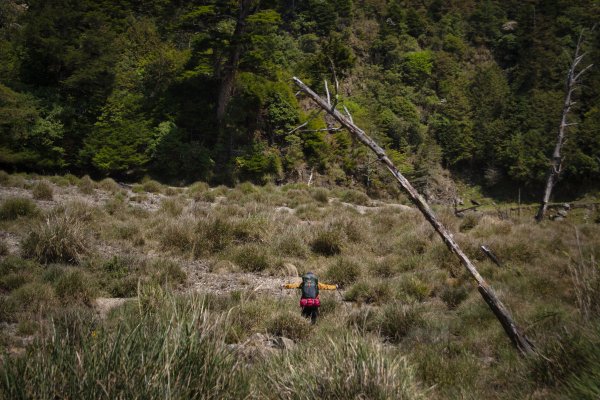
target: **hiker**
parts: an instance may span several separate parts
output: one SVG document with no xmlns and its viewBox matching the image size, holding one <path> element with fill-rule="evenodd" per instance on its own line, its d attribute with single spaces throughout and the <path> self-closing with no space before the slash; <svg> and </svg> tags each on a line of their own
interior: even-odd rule
<svg viewBox="0 0 600 400">
<path fill-rule="evenodd" d="M 336 290 L 338 285 L 331 285 L 318 282 L 318 278 L 311 272 L 307 272 L 302 278 L 302 282 L 284 284 L 283 287 L 287 289 L 294 289 L 299 288 L 302 292 L 300 301 L 300 305 L 302 308 L 302 315 L 306 318 L 310 318 L 312 324 L 315 324 L 318 314 L 318 308 L 320 305 L 319 290 Z"/>
</svg>

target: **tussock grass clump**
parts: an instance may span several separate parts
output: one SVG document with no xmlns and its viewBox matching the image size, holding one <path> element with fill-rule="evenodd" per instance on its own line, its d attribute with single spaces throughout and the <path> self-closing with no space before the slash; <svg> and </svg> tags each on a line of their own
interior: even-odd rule
<svg viewBox="0 0 600 400">
<path fill-rule="evenodd" d="M 181 265 L 174 261 L 161 258 L 156 260 L 155 260 L 149 265 L 148 269 L 151 277 L 151 281 L 155 282 L 163 286 L 167 286 L 171 285 L 176 286 L 185 283 L 187 276 L 186 272 L 182 269 Z"/>
<path fill-rule="evenodd" d="M 120 191 L 121 189 L 119 185 L 111 178 L 106 178 L 98 182 L 98 188 L 111 193 L 116 193 Z"/>
<path fill-rule="evenodd" d="M 91 252 L 92 244 L 86 225 L 80 220 L 68 214 L 53 214 L 45 221 L 37 225 L 31 230 L 23 241 L 21 250 L 24 257 L 35 259 L 44 264 L 58 262 L 76 264 L 81 262 L 82 258 Z"/>
<path fill-rule="evenodd" d="M 391 352 L 376 341 L 355 336 L 346 336 L 337 340 L 332 340 L 320 345 L 308 344 L 288 355 L 277 358 L 260 372 L 265 383 L 261 397 L 268 399 L 374 399 L 420 399 L 425 398 L 418 385 L 413 368 L 405 358 Z"/>
<path fill-rule="evenodd" d="M 90 306 L 96 294 L 95 285 L 93 279 L 86 273 L 77 269 L 71 269 L 64 272 L 55 282 L 55 293 L 62 302 L 63 304 L 80 303 Z"/>
<path fill-rule="evenodd" d="M 77 183 L 79 190 L 82 194 L 89 195 L 90 195 L 94 194 L 94 190 L 96 185 L 94 181 L 87 175 L 86 175 L 80 179 Z"/>
<path fill-rule="evenodd" d="M 325 274 L 326 279 L 330 282 L 339 285 L 343 287 L 353 283 L 361 276 L 361 268 L 359 264 L 353 260 L 348 258 L 338 258 L 335 262 L 331 263 L 328 267 Z"/>
<path fill-rule="evenodd" d="M 317 232 L 310 244 L 312 251 L 318 254 L 326 256 L 333 256 L 341 253 L 344 244 L 346 240 L 346 237 L 343 231 L 336 227 L 329 226 L 321 229 Z"/>
<path fill-rule="evenodd" d="M 445 303 L 450 310 L 454 309 L 460 305 L 468 296 L 468 290 L 463 286 L 451 286 L 445 285 L 439 294 L 440 299 Z"/>
<path fill-rule="evenodd" d="M 154 193 L 162 193 L 164 186 L 160 183 L 154 180 L 145 178 L 142 182 L 142 188 L 145 192 Z"/>
<path fill-rule="evenodd" d="M 286 337 L 296 341 L 306 339 L 311 331 L 308 320 L 303 317 L 296 312 L 284 312 L 275 315 L 267 322 L 267 332 L 273 335 Z"/>
<path fill-rule="evenodd" d="M 0 170 L 0 185 L 4 186 L 8 186 L 8 185 L 10 182 L 11 176 L 6 171 L 2 170 Z"/>
<path fill-rule="evenodd" d="M 53 199 L 54 192 L 51 185 L 43 180 L 38 182 L 33 186 L 32 191 L 32 195 L 34 199 L 39 200 L 44 200 L 49 201 Z"/>
<path fill-rule="evenodd" d="M 388 301 L 392 298 L 392 291 L 389 284 L 385 281 L 359 281 L 352 286 L 345 294 L 344 297 L 346 301 L 351 301 L 361 303 L 368 303 L 382 304 Z"/>
<path fill-rule="evenodd" d="M 39 273 L 40 266 L 36 263 L 32 261 L 13 256 L 8 256 L 0 261 L 0 290 L 3 291 L 9 292 L 22 286 L 26 283 L 33 281 L 36 274 Z"/>
<path fill-rule="evenodd" d="M 369 205 L 371 200 L 367 194 L 363 192 L 357 190 L 351 189 L 342 190 L 339 196 L 341 201 L 358 205 Z"/>
<path fill-rule="evenodd" d="M 306 258 L 309 252 L 309 248 L 304 238 L 300 232 L 290 230 L 290 231 L 283 232 L 275 237 L 275 241 L 273 247 L 274 252 L 280 256 L 291 257 Z"/>
<path fill-rule="evenodd" d="M 0 256 L 5 256 L 9 254 L 9 247 L 7 243 L 4 239 L 0 239 Z"/>
<path fill-rule="evenodd" d="M 421 312 L 417 306 L 412 304 L 391 303 L 386 305 L 375 319 L 375 323 L 370 330 L 376 330 L 387 340 L 393 343 L 397 343 L 401 341 L 414 329 L 424 325 L 424 321 Z"/>
<path fill-rule="evenodd" d="M 170 221 L 160 226 L 158 239 L 162 249 L 168 251 L 173 251 L 182 253 L 186 253 L 194 249 L 194 242 L 192 224 L 190 220 L 179 219 L 178 220 Z"/>
<path fill-rule="evenodd" d="M 20 217 L 27 217 L 32 216 L 37 214 L 38 210 L 34 202 L 27 198 L 7 198 L 0 206 L 0 220 L 14 220 Z"/>
<path fill-rule="evenodd" d="M 433 288 L 430 284 L 422 280 L 415 276 L 411 276 L 404 279 L 400 281 L 399 288 L 400 291 L 407 300 L 413 300 L 421 302 L 427 299 L 432 294 Z"/>
<path fill-rule="evenodd" d="M 184 209 L 184 205 L 182 201 L 178 198 L 167 198 L 162 201 L 160 207 L 160 211 L 166 214 L 171 217 L 177 217 L 182 214 Z"/>
<path fill-rule="evenodd" d="M 44 312 L 56 305 L 57 302 L 55 293 L 52 287 L 46 283 L 34 282 L 30 282 L 12 291 L 8 298 L 9 304 L 12 304 L 12 308 L 16 311 L 36 313 Z"/>
<path fill-rule="evenodd" d="M 183 399 L 247 398 L 250 391 L 248 380 L 239 363 L 224 344 L 221 321 L 212 317 L 198 298 L 179 303 L 171 297 L 157 298 L 158 307 L 148 311 L 143 307 L 133 307 L 124 311 L 121 322 L 112 330 L 107 324 L 95 328 L 93 323 L 72 321 L 65 325 L 68 333 L 52 328 L 50 337 L 35 344 L 26 357 L 7 359 L 4 365 L 4 378 L 0 384 L 0 398 L 54 398 L 58 392 L 65 398 L 159 398 L 168 393 L 170 398 Z M 70 325 L 83 325 L 74 330 Z"/>
<path fill-rule="evenodd" d="M 233 253 L 232 260 L 235 264 L 239 266 L 242 271 L 247 272 L 257 272 L 264 271 L 272 267 L 273 263 L 272 259 L 268 250 L 265 246 L 254 244 L 247 244 L 235 248 Z"/>
<path fill-rule="evenodd" d="M 329 199 L 329 190 L 325 188 L 320 187 L 315 189 L 311 191 L 312 197 L 319 203 L 323 204 L 327 204 Z"/>
</svg>

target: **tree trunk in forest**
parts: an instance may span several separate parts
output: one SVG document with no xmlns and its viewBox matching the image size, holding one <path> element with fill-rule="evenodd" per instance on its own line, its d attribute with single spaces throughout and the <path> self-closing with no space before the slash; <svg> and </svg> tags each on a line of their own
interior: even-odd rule
<svg viewBox="0 0 600 400">
<path fill-rule="evenodd" d="M 565 87 L 565 97 L 563 107 L 561 120 L 558 131 L 557 141 L 553 152 L 543 197 L 537 214 L 535 218 L 540 223 L 544 218 L 552 192 L 562 170 L 562 157 L 561 153 L 562 147 L 565 142 L 566 134 L 566 128 L 571 125 L 567 121 L 567 117 L 574 102 L 572 102 L 572 95 L 578 84 L 579 79 L 584 72 L 592 66 L 591 64 L 584 68 L 578 73 L 576 73 L 576 68 L 586 54 L 579 55 L 583 31 L 578 40 L 574 57 L 568 72 Z"/>
<path fill-rule="evenodd" d="M 231 157 L 233 148 L 233 137 L 232 132 L 226 133 L 225 120 L 225 116 L 228 104 L 233 94 L 233 89 L 242 52 L 243 42 L 242 38 L 246 30 L 246 21 L 251 11 L 254 0 L 240 0 L 239 12 L 234 32 L 232 37 L 229 57 L 225 66 L 221 74 L 221 80 L 219 88 L 217 107 L 216 114 L 218 124 L 220 140 L 223 140 L 226 148 L 226 154 L 228 161 Z"/>
<path fill-rule="evenodd" d="M 494 291 L 480 275 L 473 264 L 454 240 L 452 235 L 440 222 L 422 197 L 399 171 L 387 156 L 385 151 L 352 122 L 315 93 L 298 78 L 293 77 L 295 84 L 319 106 L 330 114 L 361 142 L 370 148 L 396 179 L 402 188 L 440 236 L 451 252 L 457 256 L 478 284 L 478 290 L 501 324 L 515 347 L 523 354 L 529 354 L 534 353 L 533 345 L 517 326 L 513 320 L 509 312 L 499 299 Z"/>
</svg>

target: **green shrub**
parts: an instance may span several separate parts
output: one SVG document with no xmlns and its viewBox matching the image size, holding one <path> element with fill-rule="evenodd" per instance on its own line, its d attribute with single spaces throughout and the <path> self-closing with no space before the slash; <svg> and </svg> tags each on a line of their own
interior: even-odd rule
<svg viewBox="0 0 600 400">
<path fill-rule="evenodd" d="M 310 325 L 308 321 L 298 313 L 284 312 L 285 313 L 280 313 L 271 318 L 267 324 L 267 332 L 273 335 L 278 336 L 286 337 L 296 341 L 307 338 L 310 333 Z"/>
<path fill-rule="evenodd" d="M 21 250 L 24 257 L 35 259 L 44 264 L 56 262 L 72 263 L 75 264 L 81 262 L 82 258 L 91 252 L 92 244 L 85 224 L 80 220 L 75 218 L 71 215 L 65 214 L 53 214 L 44 222 L 39 224 L 31 230 L 23 241 Z"/>
<path fill-rule="evenodd" d="M 360 277 L 361 273 L 360 265 L 352 260 L 347 258 L 338 258 L 335 262 L 331 263 L 328 267 L 325 274 L 326 279 L 330 282 L 339 285 L 343 287 L 353 283 Z"/>
<path fill-rule="evenodd" d="M 0 206 L 0 220 L 14 220 L 20 217 L 27 217 L 32 216 L 37 214 L 37 208 L 34 202 L 27 198 L 7 198 Z"/>
<path fill-rule="evenodd" d="M 37 200 L 46 200 L 48 201 L 53 200 L 53 190 L 51 185 L 47 182 L 42 180 L 37 183 L 33 186 L 32 193 L 33 198 Z"/>
</svg>

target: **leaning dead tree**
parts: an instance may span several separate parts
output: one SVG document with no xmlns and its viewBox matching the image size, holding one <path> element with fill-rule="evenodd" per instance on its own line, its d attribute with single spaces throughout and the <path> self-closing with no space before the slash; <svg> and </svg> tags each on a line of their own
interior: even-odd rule
<svg viewBox="0 0 600 400">
<path fill-rule="evenodd" d="M 562 163 L 563 159 L 561 151 L 566 139 L 566 128 L 576 124 L 568 122 L 568 115 L 572 107 L 575 103 L 572 99 L 574 91 L 579 85 L 582 74 L 586 72 L 593 64 L 588 65 L 577 72 L 579 65 L 586 54 L 580 54 L 582 38 L 584 33 L 582 30 L 577 43 L 573 60 L 568 71 L 565 86 L 565 96 L 563 105 L 561 121 L 559 126 L 556 144 L 553 152 L 545 188 L 543 197 L 535 218 L 540 223 L 544 218 L 553 189 L 562 171 Z"/>
<path fill-rule="evenodd" d="M 333 106 L 314 92 L 300 80 L 294 76 L 293 80 L 298 87 L 305 93 L 320 107 L 332 116 L 354 136 L 361 142 L 370 148 L 396 179 L 402 188 L 440 236 L 451 252 L 457 256 L 477 283 L 478 290 L 501 324 L 515 347 L 523 354 L 529 354 L 534 353 L 533 345 L 515 323 L 508 310 L 501 302 L 492 288 L 478 272 L 474 265 L 455 241 L 451 233 L 441 224 L 425 201 L 402 174 L 398 170 L 386 154 L 384 150 L 369 137 L 348 118 L 335 109 L 335 104 Z"/>
</svg>

